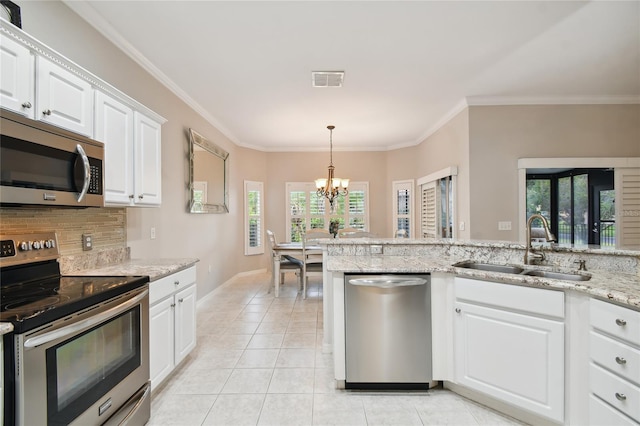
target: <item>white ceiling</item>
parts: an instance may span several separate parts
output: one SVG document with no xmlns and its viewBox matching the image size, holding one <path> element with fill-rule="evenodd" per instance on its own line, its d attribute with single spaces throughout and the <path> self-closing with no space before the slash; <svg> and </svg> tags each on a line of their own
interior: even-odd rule
<svg viewBox="0 0 640 426">
<path fill-rule="evenodd" d="M 67 5 L 133 57 L 238 145 L 269 151 L 328 149 L 328 123 L 336 126 L 333 137 L 335 150 L 384 150 L 418 144 L 467 104 L 613 103 L 638 103 L 640 99 L 640 2 L 514 1 L 295 1 L 283 2 L 261 1 L 66 1 Z M 343 88 L 312 88 L 311 71 L 345 71 Z"/>
</svg>

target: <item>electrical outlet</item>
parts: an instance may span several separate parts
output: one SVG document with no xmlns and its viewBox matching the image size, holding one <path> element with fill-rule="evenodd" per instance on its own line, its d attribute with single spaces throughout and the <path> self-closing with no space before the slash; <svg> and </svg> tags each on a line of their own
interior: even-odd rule
<svg viewBox="0 0 640 426">
<path fill-rule="evenodd" d="M 150 239 L 155 239 L 156 237 L 156 229 L 155 227 L 151 227 L 150 232 Z"/>
<path fill-rule="evenodd" d="M 498 224 L 498 230 L 505 231 L 511 230 L 512 229 L 511 225 L 511 221 L 499 221 Z"/>
<path fill-rule="evenodd" d="M 464 231 L 465 229 L 465 222 L 463 221 L 462 220 L 459 224 L 459 229 L 460 231 Z"/>
<path fill-rule="evenodd" d="M 92 234 L 82 234 L 82 245 L 83 251 L 87 251 L 92 250 L 93 246 Z"/>
<path fill-rule="evenodd" d="M 370 248 L 370 252 L 373 256 L 374 255 L 378 254 L 379 255 L 383 254 L 383 246 L 381 245 L 371 245 Z"/>
</svg>

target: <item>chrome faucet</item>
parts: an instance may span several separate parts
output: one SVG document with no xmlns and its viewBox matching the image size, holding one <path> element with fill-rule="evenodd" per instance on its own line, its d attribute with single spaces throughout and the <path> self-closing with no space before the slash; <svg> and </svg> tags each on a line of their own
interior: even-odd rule
<svg viewBox="0 0 640 426">
<path fill-rule="evenodd" d="M 550 230 L 548 222 L 545 217 L 539 214 L 534 214 L 529 217 L 527 222 L 526 233 L 526 239 L 527 243 L 526 250 L 524 258 L 524 263 L 528 265 L 536 263 L 545 260 L 545 256 L 543 251 L 538 252 L 533 249 L 531 241 L 531 230 L 533 221 L 537 218 L 541 220 L 545 233 L 545 238 L 547 242 L 553 242 L 557 241 L 556 238 Z"/>
</svg>

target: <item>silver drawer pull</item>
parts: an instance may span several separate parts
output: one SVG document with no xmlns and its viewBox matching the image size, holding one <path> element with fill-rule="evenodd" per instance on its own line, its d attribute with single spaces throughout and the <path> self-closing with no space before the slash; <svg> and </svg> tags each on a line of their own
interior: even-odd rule
<svg viewBox="0 0 640 426">
<path fill-rule="evenodd" d="M 627 324 L 626 320 L 622 319 L 616 319 L 616 324 L 619 326 L 625 326 Z"/>
<path fill-rule="evenodd" d="M 461 309 L 459 308 L 455 308 L 455 312 L 459 314 L 461 311 Z"/>
<path fill-rule="evenodd" d="M 176 286 L 180 284 L 180 282 L 181 281 L 178 280 L 174 281 L 174 285 L 176 285 Z"/>
<path fill-rule="evenodd" d="M 620 393 L 616 392 L 615 394 L 616 398 L 620 401 L 625 401 L 627 398 L 625 394 Z"/>
<path fill-rule="evenodd" d="M 50 109 L 43 110 L 43 115 L 48 116 L 50 116 L 52 112 Z"/>
<path fill-rule="evenodd" d="M 627 363 L 625 362 L 627 362 L 625 358 L 616 356 L 616 358 L 615 359 L 618 364 L 623 365 Z"/>
<path fill-rule="evenodd" d="M 22 103 L 22 105 L 21 106 L 26 109 L 30 109 L 32 106 L 32 104 L 31 103 L 27 101 L 27 102 Z"/>
<path fill-rule="evenodd" d="M 178 301 L 181 303 L 184 301 L 183 297 L 182 299 L 181 297 Z"/>
</svg>

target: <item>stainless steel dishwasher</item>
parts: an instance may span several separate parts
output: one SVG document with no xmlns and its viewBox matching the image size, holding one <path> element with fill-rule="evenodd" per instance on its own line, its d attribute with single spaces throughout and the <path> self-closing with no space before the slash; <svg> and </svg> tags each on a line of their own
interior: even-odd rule
<svg viewBox="0 0 640 426">
<path fill-rule="evenodd" d="M 430 285 L 430 275 L 359 275 L 345 274 L 345 295 L 346 379 L 345 388 L 350 389 L 428 389 L 432 376 Z"/>
</svg>

